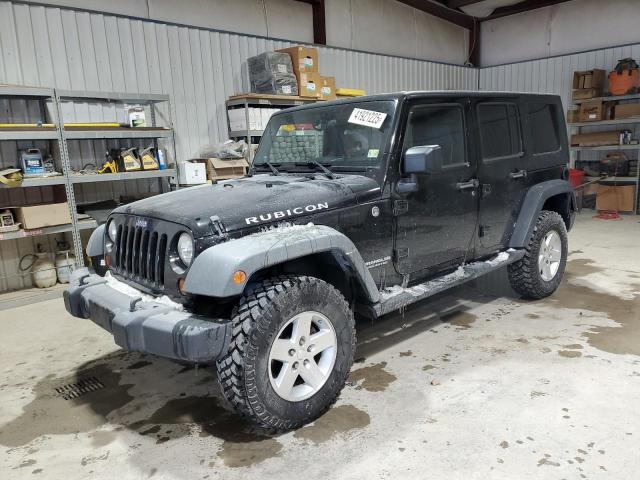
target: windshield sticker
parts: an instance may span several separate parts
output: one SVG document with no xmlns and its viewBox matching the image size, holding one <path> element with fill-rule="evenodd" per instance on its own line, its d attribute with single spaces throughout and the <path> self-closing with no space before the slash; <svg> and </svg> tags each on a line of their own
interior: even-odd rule
<svg viewBox="0 0 640 480">
<path fill-rule="evenodd" d="M 379 112 L 363 109 L 358 108 L 354 108 L 347 122 L 351 123 L 366 126 L 373 128 L 380 129 L 387 115 L 387 114 Z"/>
<path fill-rule="evenodd" d="M 377 158 L 379 154 L 379 149 L 369 149 L 368 151 L 367 158 Z"/>
</svg>

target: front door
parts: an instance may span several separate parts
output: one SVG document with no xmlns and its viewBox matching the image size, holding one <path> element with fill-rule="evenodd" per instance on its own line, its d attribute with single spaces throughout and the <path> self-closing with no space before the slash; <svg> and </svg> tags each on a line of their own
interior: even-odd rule
<svg viewBox="0 0 640 480">
<path fill-rule="evenodd" d="M 439 145 L 443 155 L 443 167 L 439 173 L 415 175 L 414 181 L 417 185 L 411 193 L 401 194 L 402 199 L 395 202 L 396 212 L 395 267 L 401 275 L 410 274 L 410 280 L 427 277 L 438 271 L 451 267 L 464 261 L 465 257 L 472 255 L 478 211 L 478 187 L 475 157 L 469 155 L 467 125 L 468 98 L 454 98 L 445 102 L 435 103 L 421 102 L 410 107 L 405 127 L 402 154 L 412 146 Z"/>
</svg>

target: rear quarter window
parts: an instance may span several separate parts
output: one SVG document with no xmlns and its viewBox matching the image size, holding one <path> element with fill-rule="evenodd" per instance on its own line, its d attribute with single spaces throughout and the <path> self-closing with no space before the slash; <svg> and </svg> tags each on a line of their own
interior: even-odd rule
<svg viewBox="0 0 640 480">
<path fill-rule="evenodd" d="M 530 103 L 528 107 L 529 126 L 532 142 L 531 148 L 534 155 L 557 152 L 560 148 L 559 128 L 556 105 L 547 103 Z"/>
</svg>

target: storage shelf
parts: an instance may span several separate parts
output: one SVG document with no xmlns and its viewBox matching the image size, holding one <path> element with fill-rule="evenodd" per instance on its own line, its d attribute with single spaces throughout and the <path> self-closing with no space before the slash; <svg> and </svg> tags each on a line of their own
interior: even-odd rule
<svg viewBox="0 0 640 480">
<path fill-rule="evenodd" d="M 0 183 L 0 189 L 17 188 L 36 187 L 40 187 L 54 185 L 62 185 L 66 184 L 64 175 L 57 175 L 59 176 L 41 177 L 30 177 L 24 178 L 20 186 L 21 187 L 9 187 Z"/>
<path fill-rule="evenodd" d="M 173 130 L 164 128 L 124 128 L 102 129 L 78 128 L 70 127 L 72 128 L 65 128 L 65 137 L 70 140 L 95 139 L 123 139 L 152 138 L 170 138 Z"/>
<path fill-rule="evenodd" d="M 230 137 L 246 137 L 247 135 L 247 131 L 245 130 L 238 130 L 234 131 L 230 131 L 229 134 Z M 251 136 L 261 136 L 265 133 L 264 132 L 263 130 L 251 130 L 248 132 L 250 137 Z"/>
<path fill-rule="evenodd" d="M 32 140 L 54 140 L 58 139 L 58 131 L 54 128 L 35 127 L 31 128 L 18 128 L 14 129 L 4 128 L 0 128 L 0 140 L 7 141 Z"/>
<path fill-rule="evenodd" d="M 605 146 L 571 146 L 569 150 L 573 151 L 590 150 L 594 151 L 617 150 L 640 150 L 640 145 L 607 145 Z"/>
<path fill-rule="evenodd" d="M 24 86 L 18 85 L 12 85 L 2 84 L 0 87 L 0 97 L 7 96 L 25 97 L 48 98 L 53 98 L 53 89 L 48 88 Z"/>
<path fill-rule="evenodd" d="M 128 103 L 145 104 L 165 102 L 169 101 L 169 96 L 162 94 L 136 94 L 116 92 L 83 91 L 69 90 L 57 90 L 59 98 L 63 101 L 89 101 L 93 100 L 100 101 L 107 101 L 121 103 Z"/>
<path fill-rule="evenodd" d="M 74 184 L 83 183 L 91 183 L 109 181 L 118 181 L 144 179 L 168 177 L 176 176 L 177 174 L 176 169 L 164 169 L 166 170 L 145 171 L 127 172 L 123 172 L 108 174 L 72 174 L 71 179 Z"/>
<path fill-rule="evenodd" d="M 604 125 L 617 125 L 632 124 L 636 124 L 640 123 L 640 118 L 631 118 L 627 119 L 617 119 L 597 121 L 587 122 L 577 122 L 567 124 L 571 127 L 599 126 Z"/>
<path fill-rule="evenodd" d="M 5 240 L 10 240 L 29 237 L 53 234 L 72 231 L 74 227 L 70 224 L 61 225 L 48 227 L 44 227 L 40 229 L 24 230 L 19 230 L 12 232 L 0 233 L 0 241 Z M 91 219 L 89 220 L 82 220 L 78 221 L 77 226 L 80 230 L 97 228 L 97 222 Z"/>
<path fill-rule="evenodd" d="M 311 103 L 315 103 L 323 100 L 311 98 L 295 96 L 279 95 L 255 94 L 245 94 L 230 97 L 225 104 L 228 106 L 243 106 L 245 102 L 249 105 L 254 106 L 266 105 L 275 106 L 290 106 L 303 105 Z"/>
<path fill-rule="evenodd" d="M 621 177 L 609 177 L 601 178 L 598 183 L 623 183 L 621 182 L 630 183 L 635 183 L 639 180 L 635 177 L 629 176 Z M 598 177 L 584 177 L 585 180 L 590 181 L 598 180 Z"/>
<path fill-rule="evenodd" d="M 640 99 L 640 94 L 631 94 L 633 95 L 610 96 L 597 97 L 586 99 L 572 100 L 573 104 L 579 104 L 590 101 L 604 101 L 602 102 L 608 101 L 627 100 L 631 100 Z"/>
</svg>

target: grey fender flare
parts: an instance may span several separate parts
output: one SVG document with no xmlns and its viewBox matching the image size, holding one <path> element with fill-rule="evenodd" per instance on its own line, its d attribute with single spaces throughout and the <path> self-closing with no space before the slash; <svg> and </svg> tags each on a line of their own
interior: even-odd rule
<svg viewBox="0 0 640 480">
<path fill-rule="evenodd" d="M 573 187 L 565 180 L 556 179 L 539 183 L 531 187 L 528 191 L 524 199 L 509 243 L 509 247 L 514 248 L 525 248 L 532 232 L 541 210 L 546 200 L 556 195 L 563 194 L 569 195 L 569 203 L 568 208 L 571 210 L 575 208 L 575 201 Z"/>
<path fill-rule="evenodd" d="M 87 244 L 86 252 L 89 257 L 100 256 L 104 254 L 104 244 L 105 224 L 104 224 L 97 227 L 92 233 Z"/>
<path fill-rule="evenodd" d="M 185 279 L 184 290 L 189 293 L 215 297 L 227 297 L 240 295 L 244 291 L 245 284 L 238 285 L 232 281 L 232 274 L 238 270 L 244 271 L 248 278 L 261 269 L 316 253 L 325 252 L 335 252 L 347 260 L 371 302 L 376 302 L 380 299 L 378 289 L 370 273 L 356 247 L 345 235 L 330 227 L 319 225 L 307 225 L 274 229 L 231 240 L 208 248 L 196 257 Z"/>
</svg>

